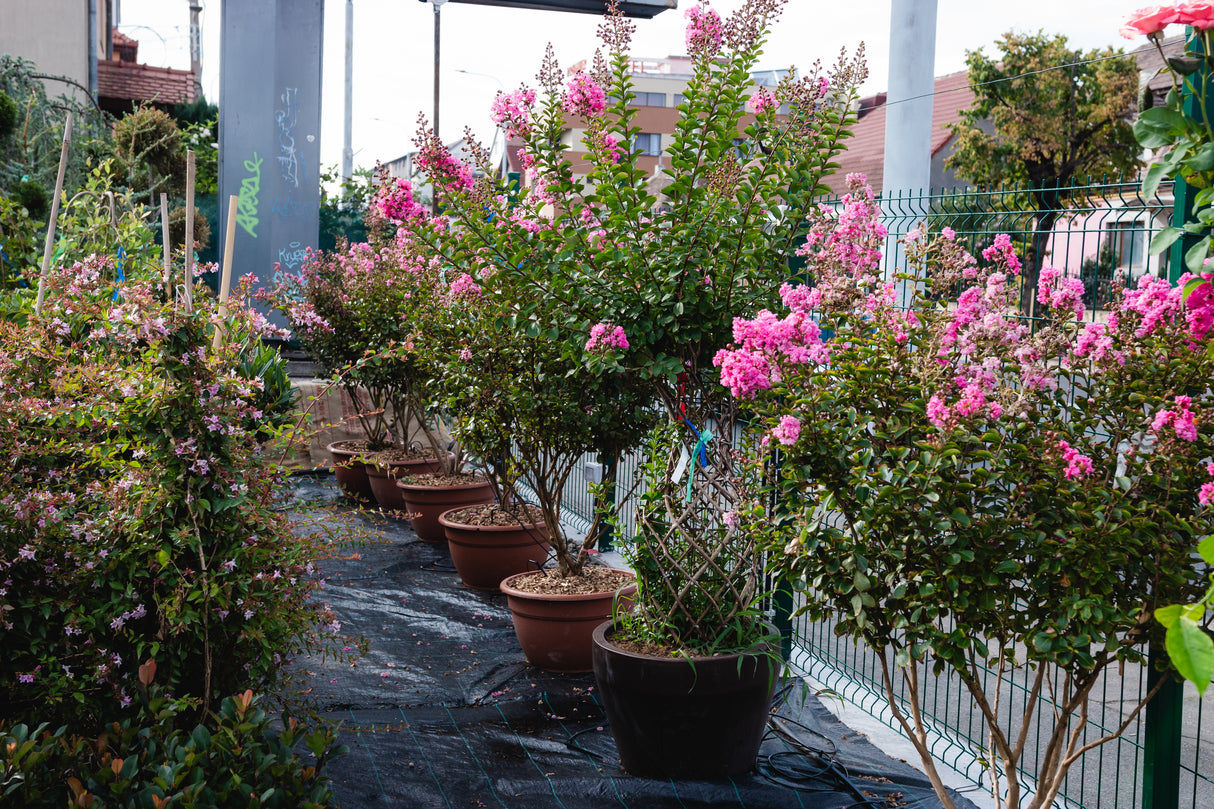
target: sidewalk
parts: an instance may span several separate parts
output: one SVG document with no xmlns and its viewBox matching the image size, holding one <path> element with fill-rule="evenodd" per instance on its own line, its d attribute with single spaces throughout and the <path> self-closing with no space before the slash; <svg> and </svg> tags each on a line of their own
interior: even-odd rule
<svg viewBox="0 0 1214 809">
<path fill-rule="evenodd" d="M 764 742 L 757 770 L 742 777 L 717 781 L 658 781 L 630 776 L 620 769 L 612 738 L 596 696 L 593 675 L 557 675 L 527 665 L 514 635 L 504 595 L 465 588 L 455 574 L 445 547 L 420 542 L 406 524 L 344 505 L 330 477 L 295 477 L 292 519 L 330 521 L 382 533 L 382 541 L 360 547 L 342 547 L 320 565 L 327 585 L 322 592 L 348 633 L 365 636 L 371 648 L 357 663 L 311 658 L 295 663 L 306 676 L 305 694 L 321 714 L 342 723 L 341 740 L 352 752 L 328 766 L 342 809 L 381 807 L 506 807 L 510 809 L 628 807 L 746 807 L 753 809 L 940 806 L 922 772 L 889 757 L 842 723 L 798 682 L 787 683 L 773 715 L 774 730 Z"/>
</svg>

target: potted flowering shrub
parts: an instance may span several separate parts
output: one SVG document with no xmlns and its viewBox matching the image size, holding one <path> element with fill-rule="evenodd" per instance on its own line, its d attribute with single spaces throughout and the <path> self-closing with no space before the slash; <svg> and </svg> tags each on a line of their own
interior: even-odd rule
<svg viewBox="0 0 1214 809">
<path fill-rule="evenodd" d="M 829 75 L 788 75 L 774 88 L 756 88 L 752 76 L 767 31 L 783 3 L 777 0 L 750 0 L 725 21 L 704 5 L 688 10 L 687 43 L 695 64 L 657 186 L 640 166 L 629 54 L 632 26 L 612 7 L 600 30 L 606 53 L 595 58 L 591 71 L 563 74 L 550 51 L 540 72 L 541 92 L 526 89 L 498 96 L 494 118 L 523 140 L 528 185 L 518 196 L 496 188 L 433 144 L 427 160 L 443 191 L 451 234 L 459 234 L 461 249 L 445 251 L 444 258 L 485 286 L 506 290 L 514 302 L 507 321 L 514 331 L 557 347 L 566 363 L 639 390 L 668 424 L 654 440 L 641 503 L 639 540 L 629 549 L 638 578 L 637 606 L 617 633 L 650 642 L 668 657 L 753 650 L 769 631 L 760 620 L 761 568 L 754 543 L 727 517 L 736 494 L 732 468 L 737 409 L 710 373 L 712 356 L 729 341 L 731 317 L 754 312 L 774 299 L 774 290 L 793 273 L 788 262 L 806 232 L 804 218 L 848 131 L 854 88 L 864 75 L 862 58 L 842 59 Z M 722 768 L 720 759 L 705 755 L 655 765 L 665 772 L 687 774 Z M 573 121 L 584 130 L 585 174 L 576 174 L 563 137 Z M 774 669 L 763 663 L 759 696 L 751 702 L 764 708 Z M 723 768 L 732 772 L 753 765 L 755 748 Z M 630 770 L 646 766 L 649 756 L 624 758 Z M 710 721 L 704 737 L 729 735 Z M 658 745 L 668 753 L 688 750 L 677 743 Z M 588 409 L 608 403 L 583 397 Z"/>
<path fill-rule="evenodd" d="M 1092 688 L 1103 672 L 1123 661 L 1141 662 L 1152 634 L 1151 608 L 1193 593 L 1199 578 L 1189 555 L 1193 542 L 1213 528 L 1197 497 L 1214 444 L 1214 403 L 1205 395 L 1214 361 L 1205 349 L 1214 311 L 1182 306 L 1180 288 L 1148 275 L 1120 295 L 1108 322 L 1083 325 L 1082 282 L 1047 266 L 1041 272 L 1036 296 L 1050 314 L 1032 333 L 1017 315 L 1015 283 L 1021 264 L 1003 234 L 975 258 L 945 229 L 937 239 L 913 232 L 905 245 L 915 272 L 882 282 L 872 248 L 884 235 L 870 191 L 857 179 L 838 219 L 817 215 L 803 251 L 815 286 L 787 285 L 781 291 L 783 308 L 735 323 L 735 345 L 718 355 L 722 383 L 756 415 L 763 442 L 747 455 L 751 466 L 779 473 L 778 496 L 792 519 L 772 520 L 769 502 L 756 498 L 738 513 L 772 555 L 772 569 L 796 582 L 806 611 L 876 649 L 891 710 L 918 751 L 943 805 L 954 806 L 934 767 L 918 702 L 921 677 L 949 668 L 964 682 L 987 725 L 993 798 L 1001 806 L 1049 807 L 1078 756 L 1124 731 L 1150 696 L 1128 707 L 1124 724 L 1095 740 L 1082 740 Z M 1025 795 L 1019 770 L 1031 723 L 1045 736 L 1033 795 Z M 1006 715 L 1008 672 L 1022 666 L 1034 673 L 1019 716 Z M 911 308 L 898 306 L 898 282 L 915 292 Z"/>
</svg>

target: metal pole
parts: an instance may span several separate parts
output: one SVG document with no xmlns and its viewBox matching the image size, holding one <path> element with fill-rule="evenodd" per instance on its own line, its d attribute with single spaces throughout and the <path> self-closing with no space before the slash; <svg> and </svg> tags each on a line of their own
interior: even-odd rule
<svg viewBox="0 0 1214 809">
<path fill-rule="evenodd" d="M 353 0 L 347 0 L 346 8 L 345 59 L 344 136 L 342 158 L 342 177 L 343 183 L 350 182 L 353 172 L 352 125 L 353 62 Z"/>
<path fill-rule="evenodd" d="M 190 13 L 190 53 L 194 92 L 193 101 L 199 101 L 203 96 L 201 77 L 201 39 L 199 15 L 202 7 L 196 0 L 192 0 L 189 7 Z"/>
<path fill-rule="evenodd" d="M 87 52 L 88 64 L 89 94 L 95 99 L 98 94 L 98 47 L 99 21 L 97 4 L 98 0 L 88 0 L 88 43 Z"/>
<path fill-rule="evenodd" d="M 1147 690 L 1152 690 L 1162 677 L 1165 682 L 1146 707 L 1145 714 L 1143 762 L 1142 809 L 1178 809 L 1183 700 L 1183 686 L 1172 673 L 1170 664 L 1161 672 L 1161 666 L 1168 658 L 1161 644 L 1153 643 L 1150 648 L 1147 667 L 1148 671 Z"/>
<path fill-rule="evenodd" d="M 434 15 L 433 74 L 433 130 L 435 138 L 441 142 L 440 127 L 440 57 L 441 5 L 446 0 L 432 0 Z M 437 216 L 439 208 L 439 199 L 437 183 L 431 178 L 432 213 Z"/>
</svg>

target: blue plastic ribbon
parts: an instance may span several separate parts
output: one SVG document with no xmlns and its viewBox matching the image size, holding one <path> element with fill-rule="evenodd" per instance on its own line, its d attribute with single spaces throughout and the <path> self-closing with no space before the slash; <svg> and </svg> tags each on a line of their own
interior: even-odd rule
<svg viewBox="0 0 1214 809">
<path fill-rule="evenodd" d="M 116 264 L 117 274 L 117 284 L 112 296 L 112 300 L 117 301 L 119 298 L 119 287 L 125 280 L 123 268 L 123 259 L 125 255 L 123 246 L 119 245 L 117 251 L 117 260 Z"/>
<path fill-rule="evenodd" d="M 707 458 L 706 449 L 707 443 L 713 439 L 713 433 L 707 429 L 702 433 L 684 417 L 684 422 L 697 437 L 697 442 L 692 454 L 702 467 L 707 468 Z M 695 462 L 689 471 L 685 502 L 690 502 L 692 497 L 692 491 L 695 472 Z"/>
</svg>

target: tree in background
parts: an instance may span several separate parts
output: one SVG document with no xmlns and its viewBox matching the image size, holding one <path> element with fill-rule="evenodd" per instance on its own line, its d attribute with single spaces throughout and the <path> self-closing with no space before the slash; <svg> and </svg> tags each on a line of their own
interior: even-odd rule
<svg viewBox="0 0 1214 809">
<path fill-rule="evenodd" d="M 1064 35 L 1033 34 L 1006 33 L 998 43 L 999 55 L 991 59 L 980 50 L 967 52 L 967 65 L 976 101 L 951 128 L 957 137 L 955 149 L 945 164 L 965 180 L 982 186 L 1015 185 L 1027 187 L 1040 214 L 1036 220 L 1021 298 L 1022 311 L 1031 315 L 1036 307 L 1035 288 L 1048 237 L 1064 205 L 1069 187 L 1082 178 L 1136 171 L 1140 152 L 1129 121 L 1136 104 L 1139 77 L 1135 59 L 1113 48 L 1084 51 L 1069 48 Z"/>
</svg>

